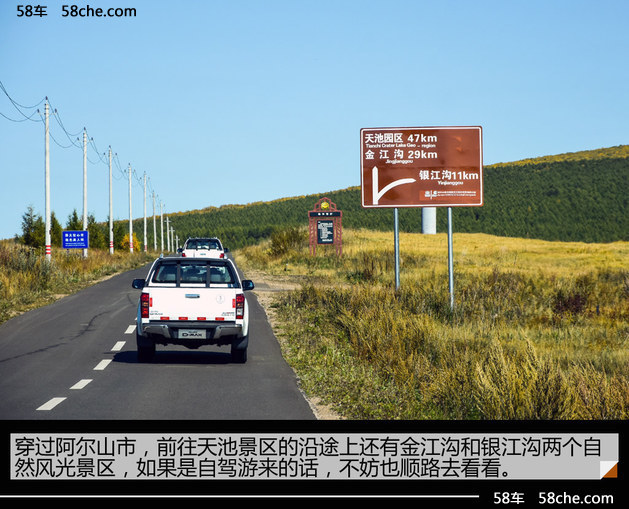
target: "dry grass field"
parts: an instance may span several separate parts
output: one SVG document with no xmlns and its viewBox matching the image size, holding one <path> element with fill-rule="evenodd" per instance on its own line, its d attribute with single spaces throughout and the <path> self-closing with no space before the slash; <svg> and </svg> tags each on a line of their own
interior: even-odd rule
<svg viewBox="0 0 629 509">
<path fill-rule="evenodd" d="M 103 278 L 125 270 L 130 270 L 147 263 L 154 258 L 143 253 L 128 254 L 128 252 L 120 251 L 110 255 L 108 251 L 90 249 L 87 258 L 83 258 L 78 249 L 71 253 L 54 247 L 51 262 L 47 262 L 43 254 L 43 250 L 26 247 L 11 240 L 1 240 L 0 245 L 0 323 L 27 310 L 49 303 L 62 296 L 76 291 Z"/>
<path fill-rule="evenodd" d="M 346 419 L 627 419 L 629 404 L 629 242 L 603 244 L 551 242 L 473 234 L 454 234 L 454 311 L 448 298 L 447 235 L 400 234 L 400 289 L 394 290 L 394 235 L 367 231 L 344 231 L 342 258 L 338 258 L 333 251 L 319 248 L 316 257 L 310 256 L 305 231 L 296 229 L 277 233 L 269 242 L 235 252 L 240 268 L 265 273 L 265 277 L 292 281 L 298 288 L 278 294 L 271 307 L 286 356 L 297 372 L 305 391 L 329 404 Z"/>
</svg>

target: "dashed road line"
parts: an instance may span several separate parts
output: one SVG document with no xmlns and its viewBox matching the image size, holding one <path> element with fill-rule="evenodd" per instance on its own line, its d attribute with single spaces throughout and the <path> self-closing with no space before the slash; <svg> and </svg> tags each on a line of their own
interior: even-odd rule
<svg viewBox="0 0 629 509">
<path fill-rule="evenodd" d="M 46 403 L 38 408 L 36 409 L 42 411 L 47 411 L 51 410 L 60 403 L 66 399 L 65 397 L 55 397 L 50 400 Z"/>
<path fill-rule="evenodd" d="M 111 359 L 107 359 L 100 361 L 98 365 L 94 367 L 94 370 L 103 370 L 111 363 Z"/>
<path fill-rule="evenodd" d="M 39 411 L 49 411 L 68 398 L 64 397 L 54 397 L 47 402 L 36 409 Z M 82 389 L 90 383 L 93 379 L 82 379 L 71 387 L 69 388 L 72 390 L 78 390 Z M 103 370 L 113 361 L 110 359 L 104 359 L 97 364 L 93 369 L 96 370 Z M 119 341 L 114 344 L 111 351 L 121 351 L 127 341 Z M 134 332 L 136 327 L 135 325 L 130 325 L 125 332 L 125 334 L 130 334 Z"/>
<path fill-rule="evenodd" d="M 70 388 L 70 389 L 77 390 L 82 389 L 89 384 L 92 380 L 93 379 L 85 379 L 81 380 L 71 387 Z"/>
</svg>

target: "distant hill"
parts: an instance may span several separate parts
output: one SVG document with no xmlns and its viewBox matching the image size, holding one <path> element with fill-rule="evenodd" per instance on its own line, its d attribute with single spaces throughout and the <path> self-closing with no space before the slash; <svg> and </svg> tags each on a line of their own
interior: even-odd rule
<svg viewBox="0 0 629 509">
<path fill-rule="evenodd" d="M 565 241 L 606 242 L 629 240 L 629 145 L 550 156 L 484 166 L 484 207 L 453 208 L 453 227 L 455 232 L 484 233 L 503 236 Z M 389 209 L 362 209 L 360 197 L 360 186 L 325 193 L 280 199 L 276 201 L 224 206 L 169 215 L 178 237 L 213 235 L 221 237 L 226 245 L 235 248 L 254 243 L 270 235 L 274 229 L 308 224 L 307 212 L 320 197 L 327 196 L 343 211 L 343 226 L 347 228 L 364 228 L 382 231 L 393 231 L 393 211 Z M 400 230 L 406 232 L 421 232 L 421 210 L 399 208 Z M 438 233 L 448 230 L 445 209 L 438 209 L 437 220 Z"/>
</svg>

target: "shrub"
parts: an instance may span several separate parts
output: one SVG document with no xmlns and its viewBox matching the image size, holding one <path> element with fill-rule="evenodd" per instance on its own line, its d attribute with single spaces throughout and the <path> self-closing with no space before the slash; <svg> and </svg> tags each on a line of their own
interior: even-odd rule
<svg viewBox="0 0 629 509">
<path fill-rule="evenodd" d="M 269 250 L 271 255 L 276 258 L 280 257 L 288 253 L 289 251 L 299 249 L 307 240 L 307 236 L 306 232 L 303 228 L 295 227 L 288 227 L 272 232 L 270 239 L 270 246 Z"/>
</svg>

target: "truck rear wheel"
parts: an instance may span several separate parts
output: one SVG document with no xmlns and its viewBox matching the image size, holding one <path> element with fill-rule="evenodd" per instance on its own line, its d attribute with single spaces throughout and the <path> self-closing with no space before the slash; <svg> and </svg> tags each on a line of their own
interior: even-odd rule
<svg viewBox="0 0 629 509">
<path fill-rule="evenodd" d="M 231 353 L 232 361 L 236 363 L 245 363 L 247 360 L 247 356 L 248 336 L 243 339 L 233 341 L 231 347 Z"/>
<path fill-rule="evenodd" d="M 232 359 L 233 362 L 238 363 L 245 363 L 247 360 L 247 349 L 232 349 L 231 353 Z"/>
<path fill-rule="evenodd" d="M 156 348 L 155 343 L 151 342 L 147 342 L 145 338 L 136 337 L 138 361 L 141 362 L 148 362 L 152 360 L 155 354 Z"/>
</svg>

